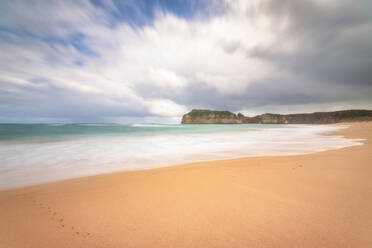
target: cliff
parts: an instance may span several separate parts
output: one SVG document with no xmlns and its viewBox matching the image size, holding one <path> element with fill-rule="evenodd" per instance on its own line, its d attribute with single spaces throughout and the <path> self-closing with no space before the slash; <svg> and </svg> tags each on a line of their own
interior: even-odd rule
<svg viewBox="0 0 372 248">
<path fill-rule="evenodd" d="M 237 114 L 227 111 L 199 110 L 195 109 L 184 115 L 182 119 L 182 124 L 230 124 L 253 123 L 276 124 L 325 124 L 341 122 L 354 121 L 372 120 L 372 110 L 346 110 L 330 112 L 321 112 L 298 114 L 291 114 L 285 115 L 268 113 L 252 117 L 248 117 L 241 114 Z"/>
<path fill-rule="evenodd" d="M 193 109 L 192 111 L 184 115 L 182 119 L 182 123 L 185 124 L 238 124 L 243 123 L 243 119 L 241 116 L 239 119 L 238 115 L 228 111 L 215 111 L 209 110 Z"/>
</svg>

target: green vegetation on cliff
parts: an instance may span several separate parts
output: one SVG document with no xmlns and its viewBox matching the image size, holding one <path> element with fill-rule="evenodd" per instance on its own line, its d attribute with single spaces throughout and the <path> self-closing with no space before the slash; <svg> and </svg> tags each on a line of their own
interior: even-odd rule
<svg viewBox="0 0 372 248">
<path fill-rule="evenodd" d="M 212 114 L 216 115 L 215 116 L 228 118 L 231 117 L 235 116 L 235 114 L 229 111 L 217 111 L 201 109 L 194 109 L 189 113 L 192 118 L 195 118 L 204 116 Z"/>
<path fill-rule="evenodd" d="M 198 109 L 193 109 L 192 111 L 187 114 L 184 115 L 182 119 L 182 123 L 187 124 L 237 124 L 242 123 L 242 119 L 235 114 L 231 112 L 227 111 L 217 111 Z"/>
</svg>

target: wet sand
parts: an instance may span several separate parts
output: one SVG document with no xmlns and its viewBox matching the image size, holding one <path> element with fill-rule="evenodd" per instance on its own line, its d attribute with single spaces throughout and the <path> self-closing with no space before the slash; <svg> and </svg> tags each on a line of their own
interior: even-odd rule
<svg viewBox="0 0 372 248">
<path fill-rule="evenodd" d="M 364 145 L 305 155 L 274 157 L 258 157 L 195 163 L 179 166 L 141 171 L 116 173 L 82 178 L 10 190 L 0 192 L 0 247 L 12 248 L 17 247 L 218 247 L 372 247 L 372 122 L 351 123 L 351 127 L 340 132 L 347 137 L 367 139 Z"/>
</svg>

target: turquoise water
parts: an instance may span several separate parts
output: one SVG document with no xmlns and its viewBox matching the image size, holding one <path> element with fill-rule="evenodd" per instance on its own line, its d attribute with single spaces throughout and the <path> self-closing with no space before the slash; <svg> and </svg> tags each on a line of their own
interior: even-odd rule
<svg viewBox="0 0 372 248">
<path fill-rule="evenodd" d="M 273 128 L 281 126 L 286 127 L 282 125 L 269 125 L 253 124 L 235 125 L 221 124 L 217 125 L 181 124 L 104 124 L 0 124 L 0 141 L 13 140 L 31 139 L 39 138 L 40 140 L 74 138 L 81 136 L 91 136 L 120 135 L 126 136 L 131 135 L 148 135 L 171 134 L 198 133 L 204 133 L 223 132 L 230 131 L 230 132 L 247 130 L 261 128 Z"/>
<path fill-rule="evenodd" d="M 326 133 L 344 128 L 343 126 L 321 125 L 271 125 L 255 124 L 233 125 L 179 125 L 157 124 L 134 124 L 130 125 L 112 124 L 0 124 L 0 189 L 40 183 L 70 178 L 116 171 L 146 169 L 198 161 L 212 160 L 253 156 L 260 156 L 302 154 L 339 148 L 361 144 L 361 140 L 349 139 L 336 135 L 323 135 Z"/>
</svg>

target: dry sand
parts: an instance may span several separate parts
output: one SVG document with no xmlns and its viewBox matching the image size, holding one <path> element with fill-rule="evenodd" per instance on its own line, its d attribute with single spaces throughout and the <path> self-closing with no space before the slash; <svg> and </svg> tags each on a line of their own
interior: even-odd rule
<svg viewBox="0 0 372 248">
<path fill-rule="evenodd" d="M 19 247 L 199 247 L 372 247 L 372 122 L 353 123 L 350 128 L 342 131 L 344 135 L 355 138 L 368 138 L 364 145 L 308 155 L 277 157 L 261 157 L 207 162 L 143 171 L 117 173 L 76 179 L 0 192 L 0 247 L 12 248 Z"/>
</svg>

